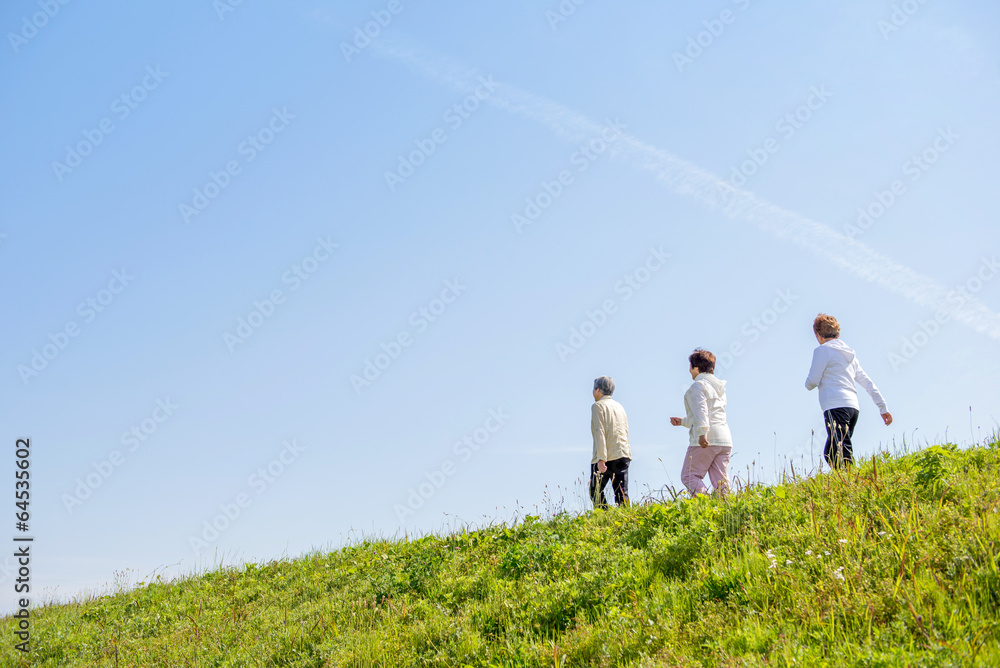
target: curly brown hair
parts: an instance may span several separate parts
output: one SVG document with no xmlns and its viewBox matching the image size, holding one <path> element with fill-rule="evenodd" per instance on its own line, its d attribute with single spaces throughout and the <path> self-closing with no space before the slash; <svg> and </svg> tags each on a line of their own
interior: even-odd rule
<svg viewBox="0 0 1000 668">
<path fill-rule="evenodd" d="M 690 366 L 697 369 L 703 373 L 715 373 L 716 356 L 708 350 L 698 348 L 689 357 Z"/>
<path fill-rule="evenodd" d="M 821 337 L 828 339 L 837 339 L 840 335 L 840 324 L 834 316 L 820 313 L 816 318 L 813 325 L 814 332 Z"/>
</svg>

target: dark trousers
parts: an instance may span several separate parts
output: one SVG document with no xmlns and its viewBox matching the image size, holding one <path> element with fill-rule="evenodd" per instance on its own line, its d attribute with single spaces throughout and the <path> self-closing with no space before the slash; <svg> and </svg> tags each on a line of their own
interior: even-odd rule
<svg viewBox="0 0 1000 668">
<path fill-rule="evenodd" d="M 631 460 L 627 458 L 618 458 L 620 459 L 606 461 L 607 471 L 603 473 L 599 472 L 597 463 L 591 465 L 591 474 L 589 486 L 590 496 L 594 503 L 595 508 L 607 507 L 604 492 L 606 486 L 610 481 L 614 495 L 615 502 L 618 506 L 627 505 L 629 501 L 628 496 L 628 468 Z"/>
<path fill-rule="evenodd" d="M 836 469 L 844 465 L 853 464 L 852 436 L 859 417 L 859 409 L 849 408 L 836 408 L 824 412 L 824 415 L 828 437 L 824 450 L 824 457 L 831 467 Z"/>
</svg>

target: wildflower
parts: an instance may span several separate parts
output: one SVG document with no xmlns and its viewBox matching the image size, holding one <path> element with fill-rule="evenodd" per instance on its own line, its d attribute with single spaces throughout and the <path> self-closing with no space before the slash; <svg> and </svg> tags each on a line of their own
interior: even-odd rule
<svg viewBox="0 0 1000 668">
<path fill-rule="evenodd" d="M 878 531 L 878 536 L 883 537 L 881 536 L 886 536 L 886 532 L 884 531 L 880 531 L 879 533 Z"/>
<path fill-rule="evenodd" d="M 787 559 L 786 560 L 786 566 L 794 563 L 793 560 Z"/>
<path fill-rule="evenodd" d="M 830 556 L 831 553 L 828 551 L 824 550 L 824 554 L 827 556 Z"/>
<path fill-rule="evenodd" d="M 834 572 L 834 577 L 840 581 L 844 581 L 845 579 L 842 572 L 844 567 L 838 567 Z"/>
<path fill-rule="evenodd" d="M 846 539 L 840 539 L 839 538 L 838 543 L 845 544 L 848 542 Z"/>
<path fill-rule="evenodd" d="M 805 555 L 810 556 L 814 555 L 812 554 L 814 553 L 810 550 L 806 550 L 805 553 Z"/>
</svg>

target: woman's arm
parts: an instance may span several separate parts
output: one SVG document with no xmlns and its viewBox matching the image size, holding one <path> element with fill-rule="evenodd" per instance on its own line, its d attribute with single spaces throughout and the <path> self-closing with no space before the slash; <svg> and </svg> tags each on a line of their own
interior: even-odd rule
<svg viewBox="0 0 1000 668">
<path fill-rule="evenodd" d="M 692 425 L 692 417 L 691 400 L 690 396 L 694 386 L 693 384 L 684 395 L 685 412 L 685 416 L 681 418 L 678 426 L 682 426 L 689 429 Z"/>
<path fill-rule="evenodd" d="M 856 368 L 855 381 L 867 391 L 877 406 L 881 414 L 884 415 L 889 413 L 885 399 L 880 392 L 871 379 L 855 359 Z"/>
<path fill-rule="evenodd" d="M 708 397 L 704 386 L 700 382 L 694 384 L 689 392 L 692 400 L 692 422 L 691 426 L 695 434 L 700 437 L 706 435 L 709 431 L 710 426 L 708 402 Z"/>
<path fill-rule="evenodd" d="M 817 347 L 814 352 L 813 358 L 810 370 L 805 383 L 806 389 L 810 391 L 816 388 L 819 384 L 826 367 L 827 360 L 822 347 Z"/>
</svg>

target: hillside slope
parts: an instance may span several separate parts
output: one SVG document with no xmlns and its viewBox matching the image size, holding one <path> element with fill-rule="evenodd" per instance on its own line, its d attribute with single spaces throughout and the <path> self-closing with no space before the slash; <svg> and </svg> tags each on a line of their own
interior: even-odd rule
<svg viewBox="0 0 1000 668">
<path fill-rule="evenodd" d="M 172 583 L 152 583 L 134 591 L 77 604 L 48 607 L 34 611 L 30 663 L 13 648 L 14 619 L 5 619 L 0 666 L 333 667 L 366 666 L 1000 666 L 998 527 L 1000 442 L 967 450 L 942 445 L 900 457 L 882 455 L 864 462 L 848 474 L 828 473 L 770 488 L 753 486 L 725 500 L 702 498 L 539 521 L 531 517 L 520 525 L 404 542 L 374 542 L 295 560 L 223 570 Z"/>
</svg>

